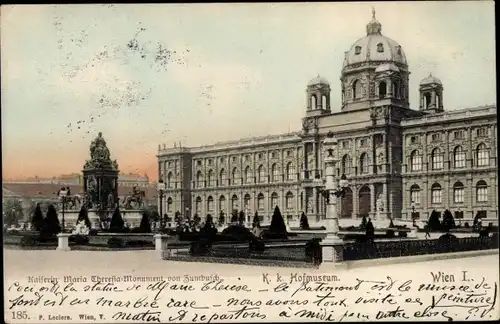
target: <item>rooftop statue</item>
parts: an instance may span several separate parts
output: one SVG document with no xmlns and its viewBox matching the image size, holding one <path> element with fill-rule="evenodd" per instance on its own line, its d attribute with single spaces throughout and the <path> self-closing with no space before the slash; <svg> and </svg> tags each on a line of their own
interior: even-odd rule
<svg viewBox="0 0 500 324">
<path fill-rule="evenodd" d="M 91 142 L 90 147 L 90 153 L 91 159 L 86 161 L 85 166 L 86 169 L 97 168 L 97 169 L 104 168 L 110 168 L 117 169 L 118 165 L 115 160 L 110 160 L 110 152 L 107 146 L 106 142 L 102 136 L 102 132 L 99 132 L 97 137 Z"/>
</svg>

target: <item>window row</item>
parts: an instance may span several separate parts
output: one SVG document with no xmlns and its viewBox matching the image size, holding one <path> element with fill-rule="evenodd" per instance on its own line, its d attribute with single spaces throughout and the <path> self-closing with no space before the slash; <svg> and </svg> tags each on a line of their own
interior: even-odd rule
<svg viewBox="0 0 500 324">
<path fill-rule="evenodd" d="M 483 203 L 488 201 L 488 188 L 487 184 L 483 179 L 477 182 L 475 189 L 476 202 Z M 453 203 L 464 203 L 465 197 L 465 188 L 462 182 L 456 182 L 453 186 Z M 434 183 L 431 188 L 431 204 L 437 204 L 442 203 L 442 186 L 438 183 Z M 413 204 L 421 204 L 421 188 L 417 185 L 413 185 L 410 189 L 410 202 Z"/>
<path fill-rule="evenodd" d="M 226 198 L 224 195 L 220 196 L 218 202 L 219 206 L 218 211 L 231 212 L 232 210 L 253 210 L 252 198 L 250 194 L 246 194 L 243 198 L 243 204 L 242 209 L 240 209 L 240 202 L 239 198 L 236 194 L 231 197 L 229 206 L 227 204 Z M 274 191 L 270 196 L 270 205 L 267 209 L 272 210 L 277 206 L 287 209 L 294 209 L 295 197 L 292 192 L 287 192 L 285 196 L 285 206 L 279 206 L 279 195 Z M 265 197 L 263 193 L 259 193 L 256 198 L 256 207 L 257 211 L 265 212 Z M 206 198 L 205 213 L 215 213 L 215 202 L 214 197 L 210 196 Z M 198 196 L 195 200 L 195 213 L 202 214 L 202 198 Z M 167 202 L 167 210 L 169 210 L 169 203 L 172 204 L 171 197 Z M 229 207 L 230 210 L 226 210 Z"/>
<path fill-rule="evenodd" d="M 206 186 L 211 187 L 216 185 L 216 180 L 218 180 L 220 185 L 224 185 L 229 183 L 226 171 L 227 170 L 223 169 L 219 172 L 218 179 L 215 178 L 215 174 L 213 170 L 208 170 L 206 179 L 205 179 L 202 172 L 198 171 L 196 175 L 196 186 L 201 188 L 206 180 L 206 185 Z M 274 182 L 282 181 L 281 174 L 278 166 L 275 162 L 271 167 L 269 179 L 265 168 L 262 164 L 259 166 L 255 175 L 255 183 L 264 183 L 269 181 Z M 230 179 L 232 179 L 234 183 L 238 183 L 241 178 L 244 184 L 249 184 L 253 183 L 254 175 L 251 168 L 247 165 L 242 175 L 237 167 L 233 168 Z M 292 181 L 297 180 L 299 176 L 296 171 L 295 165 L 290 161 L 285 167 L 284 180 L 287 181 Z"/>
<path fill-rule="evenodd" d="M 484 143 L 480 143 L 474 151 L 475 166 L 482 167 L 489 166 L 490 162 L 490 157 L 489 150 Z M 457 146 L 453 151 L 452 162 L 453 164 L 453 168 L 466 168 L 466 159 L 467 155 L 461 146 Z M 444 153 L 438 148 L 436 148 L 431 151 L 430 158 L 431 162 L 430 165 L 432 170 L 440 170 L 444 168 Z M 410 155 L 410 171 L 422 171 L 423 161 L 423 157 L 418 150 L 413 150 Z"/>
</svg>

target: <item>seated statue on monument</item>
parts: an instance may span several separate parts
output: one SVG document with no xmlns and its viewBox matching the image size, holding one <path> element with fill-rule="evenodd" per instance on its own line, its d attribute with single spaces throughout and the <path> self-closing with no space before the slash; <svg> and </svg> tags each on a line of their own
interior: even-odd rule
<svg viewBox="0 0 500 324">
<path fill-rule="evenodd" d="M 132 193 L 124 198 L 124 202 L 123 204 L 124 208 L 128 209 L 132 209 L 133 208 L 138 209 L 144 206 L 144 203 L 143 198 L 145 197 L 145 193 L 144 191 L 139 189 L 135 186 L 134 185 Z M 135 206 L 131 206 L 133 202 Z"/>
</svg>

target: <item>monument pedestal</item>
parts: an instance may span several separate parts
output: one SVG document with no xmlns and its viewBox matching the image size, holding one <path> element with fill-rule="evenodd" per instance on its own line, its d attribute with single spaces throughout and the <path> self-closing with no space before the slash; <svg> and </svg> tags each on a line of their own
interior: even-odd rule
<svg viewBox="0 0 500 324">
<path fill-rule="evenodd" d="M 58 243 L 57 250 L 60 251 L 70 251 L 69 244 L 69 236 L 72 234 L 66 233 L 60 233 L 58 234 L 57 235 L 58 239 Z"/>
<path fill-rule="evenodd" d="M 328 234 L 326 238 L 321 241 L 322 251 L 322 263 L 337 263 L 343 261 L 343 245 L 344 243 L 342 239 L 335 235 Z"/>
</svg>

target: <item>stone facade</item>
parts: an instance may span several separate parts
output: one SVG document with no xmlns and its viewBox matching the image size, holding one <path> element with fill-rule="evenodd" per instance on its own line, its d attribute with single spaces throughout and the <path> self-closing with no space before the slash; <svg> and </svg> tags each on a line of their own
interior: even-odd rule
<svg viewBox="0 0 500 324">
<path fill-rule="evenodd" d="M 301 130 L 295 133 L 247 139 L 192 148 L 160 146 L 158 151 L 159 175 L 165 182 L 167 187 L 163 209 L 170 217 L 176 212 L 218 216 L 222 210 L 227 216 L 234 209 L 243 210 L 252 216 L 257 211 L 267 222 L 277 204 L 283 215 L 297 220 L 304 211 L 312 221 L 324 219 L 325 202 L 314 180 L 325 176 L 321 145 L 328 132 L 333 132 L 339 143 L 337 152 L 339 161 L 336 170 L 338 176 L 345 174 L 351 185 L 338 207 L 341 218 L 356 218 L 365 215 L 375 219 L 399 218 L 410 219 L 412 213 L 426 219 L 433 209 L 463 211 L 467 219 L 479 211 L 486 212 L 488 218 L 497 217 L 496 106 L 445 111 L 442 98 L 443 88 L 441 81 L 431 75 L 420 83 L 421 100 L 416 110 L 410 109 L 409 94 L 409 69 L 404 52 L 399 43 L 381 34 L 382 26 L 374 16 L 366 27 L 367 35 L 357 40 L 345 55 L 340 82 L 342 97 L 340 111 L 332 113 L 330 99 L 330 83 L 319 75 L 307 84 L 305 113 Z M 435 148 L 440 148 L 440 157 L 432 160 L 432 153 Z M 458 146 L 462 149 L 455 159 L 453 152 Z M 433 185 L 435 198 L 431 202 Z M 438 194 L 437 185 L 442 189 Z"/>
</svg>

